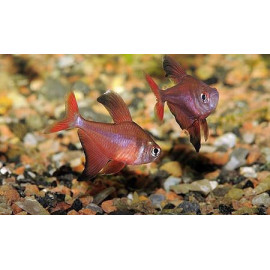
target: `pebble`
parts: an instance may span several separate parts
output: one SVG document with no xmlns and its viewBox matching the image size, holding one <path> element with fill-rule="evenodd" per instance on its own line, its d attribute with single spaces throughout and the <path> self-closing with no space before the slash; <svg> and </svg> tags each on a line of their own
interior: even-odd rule
<svg viewBox="0 0 270 270">
<path fill-rule="evenodd" d="M 86 208 L 87 208 L 97 213 L 98 213 L 102 214 L 103 212 L 102 208 L 97 205 L 93 203 L 91 203 L 87 205 Z"/>
<path fill-rule="evenodd" d="M 85 94 L 88 94 L 90 90 L 89 86 L 83 82 L 81 81 L 77 81 L 73 84 L 72 89 L 74 91 L 80 91 Z"/>
<path fill-rule="evenodd" d="M 168 177 L 165 181 L 163 185 L 165 190 L 168 191 L 169 191 L 171 186 L 175 185 L 180 184 L 181 180 L 181 178 L 173 177 L 175 176 L 172 176 Z"/>
<path fill-rule="evenodd" d="M 26 196 L 37 195 L 38 195 L 39 191 L 38 187 L 35 185 L 30 184 L 26 184 L 25 190 L 24 192 Z"/>
<path fill-rule="evenodd" d="M 246 164 L 246 158 L 249 152 L 247 149 L 241 148 L 236 148 L 231 154 L 229 161 L 224 167 L 225 170 L 232 171 Z"/>
<path fill-rule="evenodd" d="M 69 88 L 60 81 L 60 80 L 52 78 L 47 78 L 41 90 L 41 91 L 45 96 L 48 100 L 62 99 L 63 100 L 68 91 Z"/>
<path fill-rule="evenodd" d="M 79 212 L 80 215 L 95 215 L 96 213 L 96 212 L 90 209 L 84 208 L 85 209 L 81 209 Z"/>
<path fill-rule="evenodd" d="M 26 124 L 29 130 L 35 131 L 39 131 L 43 129 L 44 129 L 44 125 L 46 124 L 46 118 L 43 118 L 45 117 L 38 114 L 34 114 L 36 115 L 31 115 L 26 118 Z"/>
<path fill-rule="evenodd" d="M 270 163 L 270 148 L 268 147 L 266 147 L 262 149 L 262 152 L 264 155 L 267 163 Z"/>
<path fill-rule="evenodd" d="M 11 170 L 10 172 L 9 168 L 5 167 L 3 167 L 0 169 L 0 173 L 3 175 L 11 174 Z"/>
<path fill-rule="evenodd" d="M 197 191 L 202 193 L 205 195 L 209 194 L 209 193 L 215 189 L 218 185 L 217 181 L 210 181 L 206 179 L 201 180 L 195 181 L 190 184 L 183 184 L 175 185 L 171 187 L 172 190 L 179 194 L 186 194 L 190 191 Z"/>
<path fill-rule="evenodd" d="M 82 162 L 81 158 L 76 158 L 70 161 L 70 166 L 73 168 L 78 166 L 82 164 Z"/>
<path fill-rule="evenodd" d="M 209 194 L 212 191 L 218 186 L 218 183 L 215 181 L 210 181 L 206 179 L 201 180 L 195 181 L 190 184 L 191 188 L 190 190 L 193 191 L 197 191 L 201 192 L 205 195 Z"/>
<path fill-rule="evenodd" d="M 59 68 L 64 68 L 69 67 L 73 65 L 75 61 L 74 62 L 74 57 L 71 55 L 64 55 L 60 57 L 58 61 L 58 64 Z"/>
<path fill-rule="evenodd" d="M 150 200 L 154 207 L 162 208 L 161 207 L 162 200 L 163 201 L 166 199 L 164 195 L 162 194 L 151 194 L 149 197 Z"/>
<path fill-rule="evenodd" d="M 193 213 L 200 214 L 200 206 L 197 202 L 183 201 L 183 202 L 179 204 L 177 208 L 181 208 L 183 209 L 181 213 L 185 214 L 188 213 Z"/>
<path fill-rule="evenodd" d="M 93 203 L 98 204 L 99 204 L 111 194 L 114 192 L 115 192 L 116 189 L 114 187 L 111 187 L 107 188 L 103 190 L 94 197 Z"/>
<path fill-rule="evenodd" d="M 243 136 L 243 141 L 248 144 L 252 144 L 255 140 L 255 134 L 251 133 L 244 133 Z"/>
<path fill-rule="evenodd" d="M 201 147 L 200 152 L 205 153 L 214 153 L 217 149 L 217 147 L 216 146 L 203 144 Z"/>
<path fill-rule="evenodd" d="M 23 140 L 26 145 L 32 146 L 36 146 L 38 141 L 37 140 L 35 136 L 31 133 L 27 133 L 24 137 L 24 138 Z"/>
<path fill-rule="evenodd" d="M 175 161 L 171 161 L 169 162 L 168 162 L 164 164 L 160 167 L 160 170 L 163 170 L 167 172 L 171 175 L 177 177 L 183 176 L 182 175 L 182 169 L 179 163 L 180 162 Z"/>
<path fill-rule="evenodd" d="M 21 202 L 16 202 L 17 205 L 21 208 L 27 212 L 32 215 L 48 215 L 49 213 L 38 201 L 31 197 L 25 197 L 25 200 Z"/>
<path fill-rule="evenodd" d="M 264 192 L 270 190 L 270 178 L 269 176 L 266 178 L 260 183 L 256 186 L 254 190 L 255 194 L 259 194 Z"/>
<path fill-rule="evenodd" d="M 248 178 L 256 178 L 257 176 L 257 174 L 254 168 L 252 167 L 241 167 L 240 170 L 240 174 Z"/>
<path fill-rule="evenodd" d="M 252 204 L 256 206 L 260 206 L 262 205 L 266 207 L 269 207 L 270 205 L 270 198 L 269 194 L 265 192 L 265 193 L 260 194 L 256 196 L 252 199 Z"/>
<path fill-rule="evenodd" d="M 233 209 L 231 206 L 223 205 L 225 204 L 220 204 L 219 206 L 219 210 L 221 214 L 227 215 L 232 213 Z"/>
<path fill-rule="evenodd" d="M 104 201 L 101 205 L 102 208 L 104 212 L 109 213 L 117 210 L 117 209 L 113 204 L 113 200 L 106 200 L 108 201 Z"/>
<path fill-rule="evenodd" d="M 235 146 L 237 137 L 234 133 L 226 133 L 215 140 L 214 145 L 218 147 L 222 147 L 233 148 Z"/>
<path fill-rule="evenodd" d="M 172 186 L 171 187 L 170 189 L 174 191 L 175 193 L 180 194 L 187 194 L 190 190 L 190 184 L 181 184 Z"/>
<path fill-rule="evenodd" d="M 0 215 L 11 215 L 12 213 L 12 208 L 7 204 L 3 202 L 1 204 L 1 200 L 0 203 Z"/>
<path fill-rule="evenodd" d="M 234 188 L 230 189 L 228 193 L 227 192 L 226 197 L 230 198 L 234 200 L 240 200 L 244 194 L 244 191 L 241 189 L 237 188 Z"/>
</svg>

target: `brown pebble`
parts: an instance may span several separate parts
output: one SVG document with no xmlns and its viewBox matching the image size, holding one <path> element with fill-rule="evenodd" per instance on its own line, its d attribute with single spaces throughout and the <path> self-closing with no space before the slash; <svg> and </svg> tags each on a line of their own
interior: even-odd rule
<svg viewBox="0 0 270 270">
<path fill-rule="evenodd" d="M 18 175 L 22 175 L 24 173 L 25 169 L 25 168 L 26 167 L 22 166 L 17 168 L 14 170 L 14 173 Z"/>
<path fill-rule="evenodd" d="M 79 213 L 75 210 L 74 209 L 70 211 L 66 214 L 69 215 L 79 215 Z"/>
<path fill-rule="evenodd" d="M 22 211 L 17 214 L 19 215 L 27 215 L 27 212 L 26 211 Z"/>
<path fill-rule="evenodd" d="M 80 198 L 81 203 L 82 201 L 83 207 L 84 207 L 91 203 L 92 201 L 93 203 L 93 197 L 91 196 L 86 196 L 88 197 L 84 197 Z"/>
<path fill-rule="evenodd" d="M 204 177 L 209 180 L 213 180 L 217 179 L 218 175 L 219 177 L 220 171 L 221 170 L 215 170 L 217 171 L 210 172 L 206 174 L 205 175 Z"/>
<path fill-rule="evenodd" d="M 210 159 L 213 164 L 220 166 L 224 165 L 228 162 L 229 158 L 229 153 L 227 152 L 223 153 L 225 152 L 216 152 L 212 153 L 205 153 L 205 156 L 209 159 Z"/>
<path fill-rule="evenodd" d="M 37 186 L 36 185 L 28 184 L 27 184 L 25 188 L 25 192 L 24 192 L 26 196 L 37 195 L 39 194 L 39 190 Z"/>
<path fill-rule="evenodd" d="M 20 196 L 16 189 L 15 189 L 10 186 L 2 186 L 0 189 L 0 197 L 1 195 L 5 197 L 6 199 L 10 204 L 19 200 L 20 200 Z"/>
<path fill-rule="evenodd" d="M 117 209 L 113 204 L 113 200 L 106 200 L 108 201 L 104 201 L 101 205 L 101 206 L 104 211 L 104 212 L 109 213 L 117 210 Z"/>
<path fill-rule="evenodd" d="M 23 211 L 23 209 L 22 209 L 16 204 L 12 204 L 11 206 L 13 214 L 15 214 L 15 215 Z"/>
<path fill-rule="evenodd" d="M 59 202 L 52 210 L 51 212 L 55 212 L 61 210 L 66 210 L 70 208 L 71 206 L 68 204 L 64 202 Z"/>
<path fill-rule="evenodd" d="M 247 157 L 247 161 L 246 159 L 247 165 L 250 165 L 256 162 L 260 158 L 261 154 L 259 150 L 252 150 L 254 151 L 250 151 L 249 155 Z"/>
<path fill-rule="evenodd" d="M 79 212 L 80 215 L 95 215 L 96 213 L 96 212 L 90 209 L 84 208 L 86 209 L 81 209 Z"/>
</svg>

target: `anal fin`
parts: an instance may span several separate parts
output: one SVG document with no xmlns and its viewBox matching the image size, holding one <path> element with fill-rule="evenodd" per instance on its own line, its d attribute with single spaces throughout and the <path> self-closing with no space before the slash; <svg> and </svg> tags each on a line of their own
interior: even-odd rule
<svg viewBox="0 0 270 270">
<path fill-rule="evenodd" d="M 113 160 L 112 160 L 108 162 L 106 166 L 105 166 L 101 172 L 103 174 L 114 174 L 120 171 L 125 167 L 125 163 Z"/>
<path fill-rule="evenodd" d="M 99 147 L 96 141 L 89 135 L 84 131 L 80 129 L 78 132 L 79 137 L 85 154 L 86 163 L 85 164 L 85 168 L 82 174 L 79 178 L 78 181 L 85 180 L 90 180 L 95 177 L 106 164 L 108 163 L 109 159 Z"/>
<path fill-rule="evenodd" d="M 209 136 L 209 132 L 208 125 L 206 119 L 201 119 L 203 120 L 200 120 L 201 127 L 203 131 L 204 135 L 204 138 L 206 142 Z"/>
<path fill-rule="evenodd" d="M 193 145 L 197 153 L 198 152 L 199 152 L 201 145 L 201 141 L 200 126 L 200 122 L 197 120 L 187 129 L 190 135 L 190 141 Z"/>
</svg>

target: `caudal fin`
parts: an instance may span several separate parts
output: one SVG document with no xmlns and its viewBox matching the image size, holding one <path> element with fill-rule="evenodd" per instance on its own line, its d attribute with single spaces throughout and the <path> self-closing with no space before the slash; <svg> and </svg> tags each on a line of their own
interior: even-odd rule
<svg viewBox="0 0 270 270">
<path fill-rule="evenodd" d="M 73 92 L 72 92 L 67 96 L 66 103 L 66 113 L 65 118 L 55 123 L 49 127 L 45 130 L 45 133 L 50 133 L 57 132 L 63 130 L 70 129 L 76 127 L 76 123 L 79 116 L 80 116 L 77 103 L 75 96 Z"/>
<path fill-rule="evenodd" d="M 145 77 L 151 89 L 155 95 L 156 97 L 157 102 L 155 106 L 155 111 L 158 118 L 161 122 L 163 120 L 164 110 L 164 101 L 163 103 L 162 98 L 160 90 L 157 85 L 153 80 L 147 73 L 145 76 Z"/>
</svg>

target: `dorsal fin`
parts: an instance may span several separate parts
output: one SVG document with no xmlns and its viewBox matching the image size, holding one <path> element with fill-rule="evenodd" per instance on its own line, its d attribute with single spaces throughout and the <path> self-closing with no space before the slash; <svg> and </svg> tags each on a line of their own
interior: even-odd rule
<svg viewBox="0 0 270 270">
<path fill-rule="evenodd" d="M 187 75 L 184 69 L 174 60 L 169 56 L 167 55 L 165 55 L 163 59 L 163 69 L 164 69 L 166 73 L 166 78 L 167 76 L 169 77 L 176 83 L 180 83 L 183 77 L 187 76 Z"/>
<path fill-rule="evenodd" d="M 121 96 L 116 93 L 112 91 L 108 90 L 107 92 L 100 96 L 97 100 L 99 102 L 104 105 L 110 114 L 113 119 L 115 123 L 125 122 L 128 121 L 132 121 L 132 119 L 129 111 L 127 106 L 121 97 Z"/>
</svg>

